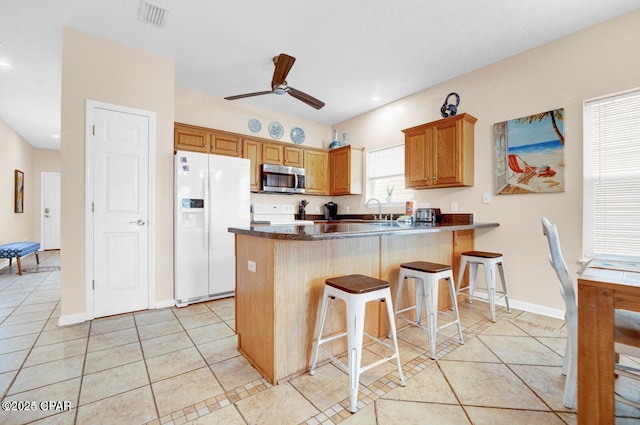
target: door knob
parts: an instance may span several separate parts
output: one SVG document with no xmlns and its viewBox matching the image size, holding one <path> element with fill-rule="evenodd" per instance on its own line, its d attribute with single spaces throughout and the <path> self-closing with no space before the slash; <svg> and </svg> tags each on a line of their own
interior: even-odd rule
<svg viewBox="0 0 640 425">
<path fill-rule="evenodd" d="M 145 221 L 141 219 L 136 220 L 138 221 L 131 221 L 128 223 L 132 224 L 136 224 L 140 226 L 141 226 L 145 225 Z"/>
</svg>

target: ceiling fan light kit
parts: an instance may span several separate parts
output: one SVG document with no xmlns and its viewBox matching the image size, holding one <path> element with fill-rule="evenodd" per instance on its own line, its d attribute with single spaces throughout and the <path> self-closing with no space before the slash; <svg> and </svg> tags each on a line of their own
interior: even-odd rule
<svg viewBox="0 0 640 425">
<path fill-rule="evenodd" d="M 286 78 L 295 61 L 294 57 L 283 53 L 274 57 L 273 60 L 275 67 L 271 83 L 271 91 L 266 91 L 254 92 L 243 94 L 225 97 L 226 100 L 235 100 L 243 98 L 263 95 L 268 94 L 274 94 L 279 95 L 288 94 L 297 99 L 316 109 L 321 109 L 325 103 L 307 94 L 288 85 Z"/>
</svg>

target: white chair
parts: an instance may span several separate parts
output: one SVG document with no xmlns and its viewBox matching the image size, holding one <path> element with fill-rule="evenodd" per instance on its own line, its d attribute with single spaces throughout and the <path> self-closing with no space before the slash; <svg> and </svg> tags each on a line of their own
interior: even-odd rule
<svg viewBox="0 0 640 425">
<path fill-rule="evenodd" d="M 560 288 L 566 307 L 565 316 L 568 332 L 567 343 L 565 349 L 562 372 L 566 377 L 564 396 L 564 405 L 569 408 L 576 408 L 577 384 L 577 347 L 578 315 L 576 297 L 572 279 L 562 255 L 557 228 L 546 217 L 542 218 L 543 233 L 547 237 L 550 251 L 549 260 L 560 281 Z M 615 336 L 616 370 L 618 374 L 640 380 L 640 370 L 617 364 L 619 354 L 640 358 L 640 314 L 623 310 L 615 310 Z M 616 394 L 615 400 L 639 408 L 640 404 Z"/>
</svg>

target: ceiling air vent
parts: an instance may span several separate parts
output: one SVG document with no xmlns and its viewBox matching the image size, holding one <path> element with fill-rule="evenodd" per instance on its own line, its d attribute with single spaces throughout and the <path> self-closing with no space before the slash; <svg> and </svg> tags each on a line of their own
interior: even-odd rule
<svg viewBox="0 0 640 425">
<path fill-rule="evenodd" d="M 169 10 L 148 2 L 144 0 L 141 0 L 140 5 L 138 16 L 139 20 L 150 24 L 160 28 L 164 28 L 166 21 L 166 17 Z"/>
</svg>

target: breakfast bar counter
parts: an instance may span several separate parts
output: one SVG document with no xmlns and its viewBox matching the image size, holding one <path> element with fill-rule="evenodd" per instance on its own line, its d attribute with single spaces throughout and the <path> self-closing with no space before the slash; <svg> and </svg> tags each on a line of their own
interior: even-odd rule
<svg viewBox="0 0 640 425">
<path fill-rule="evenodd" d="M 305 372 L 309 368 L 318 309 L 325 280 L 330 277 L 352 274 L 363 274 L 390 282 L 394 297 L 400 263 L 419 260 L 452 265 L 456 276 L 461 252 L 473 250 L 474 230 L 497 228 L 499 223 L 401 225 L 397 222 L 365 223 L 323 223 L 305 226 L 254 226 L 243 228 L 229 228 L 236 238 L 236 329 L 239 351 L 273 384 Z M 382 337 L 388 333 L 389 327 L 384 308 L 376 303 L 368 303 L 366 313 L 365 332 Z M 344 327 L 344 306 L 332 302 L 325 325 L 325 334 L 341 332 Z M 339 339 L 324 347 L 336 355 L 346 352 L 346 339 Z M 443 286 L 440 299 L 440 309 L 450 303 Z M 408 305 L 415 300 L 404 294 L 400 305 Z"/>
</svg>

